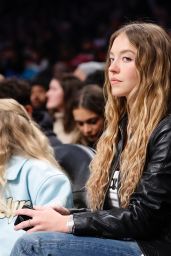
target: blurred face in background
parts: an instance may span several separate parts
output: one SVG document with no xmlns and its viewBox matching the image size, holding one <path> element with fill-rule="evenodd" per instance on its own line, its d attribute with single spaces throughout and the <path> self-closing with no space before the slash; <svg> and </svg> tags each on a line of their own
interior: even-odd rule
<svg viewBox="0 0 171 256">
<path fill-rule="evenodd" d="M 46 95 L 46 91 L 44 87 L 40 85 L 34 85 L 33 87 L 32 85 L 31 94 L 31 104 L 34 110 L 35 109 L 45 109 L 46 107 L 47 96 Z"/>
<path fill-rule="evenodd" d="M 64 92 L 62 87 L 61 87 L 60 83 L 57 79 L 53 79 L 50 81 L 49 88 L 49 89 L 46 94 L 47 98 L 47 103 L 46 105 L 47 109 L 55 109 L 59 111 L 62 111 L 64 104 Z"/>
<path fill-rule="evenodd" d="M 102 132 L 104 124 L 104 118 L 91 111 L 87 109 L 83 108 L 78 108 L 73 110 L 73 116 L 78 128 L 80 131 L 82 135 L 87 142 L 92 143 L 92 142 L 96 143 Z"/>
</svg>

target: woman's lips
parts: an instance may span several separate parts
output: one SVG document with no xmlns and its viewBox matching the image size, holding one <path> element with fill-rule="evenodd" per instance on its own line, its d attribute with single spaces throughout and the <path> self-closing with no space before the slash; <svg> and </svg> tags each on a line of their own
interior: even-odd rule
<svg viewBox="0 0 171 256">
<path fill-rule="evenodd" d="M 117 79 L 111 79 L 110 81 L 111 85 L 113 85 L 123 82 L 121 80 Z"/>
</svg>

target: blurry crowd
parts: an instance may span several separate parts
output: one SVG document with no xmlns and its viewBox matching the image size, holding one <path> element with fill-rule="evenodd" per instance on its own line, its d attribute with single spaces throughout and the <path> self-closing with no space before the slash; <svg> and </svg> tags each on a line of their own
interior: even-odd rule
<svg viewBox="0 0 171 256">
<path fill-rule="evenodd" d="M 24 79 L 31 80 L 40 72 L 48 68 L 55 70 L 59 66 L 65 66 L 68 70 L 73 71 L 81 62 L 93 61 L 104 62 L 106 54 L 106 47 L 110 34 L 122 24 L 136 19 L 156 22 L 169 30 L 171 23 L 169 12 L 170 1 L 150 0 L 143 1 L 139 0 L 107 1 L 80 1 L 76 0 L 72 1 L 62 0 L 51 2 L 46 0 L 38 1 L 18 0 L 12 2 L 8 1 L 1 1 L 0 18 L 0 72 L 7 77 L 16 76 Z"/>
<path fill-rule="evenodd" d="M 104 80 L 104 63 L 96 62 L 87 62 L 79 65 L 72 73 L 65 70 L 61 70 L 55 73 L 51 73 L 49 69 L 39 73 L 32 81 L 22 79 L 17 77 L 7 78 L 5 76 L 1 76 L 0 87 L 0 98 L 13 98 L 23 105 L 33 119 L 47 136 L 52 146 L 55 147 L 63 143 L 81 144 L 93 148 L 95 148 L 98 139 L 103 131 L 104 125 L 104 109 L 105 101 L 102 88 Z"/>
</svg>

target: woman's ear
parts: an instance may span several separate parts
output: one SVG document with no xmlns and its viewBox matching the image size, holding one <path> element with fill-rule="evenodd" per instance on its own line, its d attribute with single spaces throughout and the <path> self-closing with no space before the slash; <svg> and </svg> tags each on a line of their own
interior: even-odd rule
<svg viewBox="0 0 171 256">
<path fill-rule="evenodd" d="M 33 109 L 31 105 L 26 105 L 24 106 L 26 110 L 30 116 L 31 118 L 32 116 Z"/>
</svg>

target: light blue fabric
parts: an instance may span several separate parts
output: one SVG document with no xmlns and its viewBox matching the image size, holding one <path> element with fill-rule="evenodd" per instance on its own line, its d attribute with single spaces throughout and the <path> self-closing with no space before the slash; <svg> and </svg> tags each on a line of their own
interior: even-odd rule
<svg viewBox="0 0 171 256">
<path fill-rule="evenodd" d="M 14 210 L 21 208 L 24 204 L 31 205 L 47 205 L 56 203 L 64 206 L 68 208 L 73 206 L 72 200 L 72 196 L 70 183 L 67 177 L 58 169 L 48 163 L 48 162 L 35 159 L 29 159 L 18 156 L 14 156 L 8 164 L 6 172 L 7 186 L 5 193 L 5 202 L 7 206 L 9 211 L 8 215 L 1 210 L 0 211 L 0 256 L 9 256 L 11 250 L 14 244 L 18 237 L 25 233 L 25 231 L 14 231 L 14 225 L 15 217 L 13 217 Z"/>
<path fill-rule="evenodd" d="M 136 241 L 124 241 L 118 240 L 106 239 L 91 237 L 82 237 L 76 236 L 69 234 L 65 234 L 54 232 L 36 232 L 38 233 L 27 234 L 20 238 L 17 242 L 13 250 L 12 251 L 11 256 L 49 256 L 47 255 L 54 256 L 141 256 L 142 253 Z"/>
</svg>

